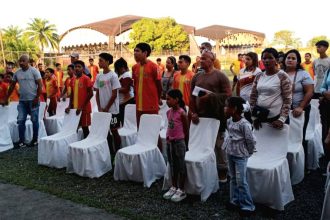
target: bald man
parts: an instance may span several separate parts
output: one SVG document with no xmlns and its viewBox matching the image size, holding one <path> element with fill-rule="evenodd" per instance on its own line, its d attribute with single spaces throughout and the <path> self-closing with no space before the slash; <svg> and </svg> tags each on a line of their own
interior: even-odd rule
<svg viewBox="0 0 330 220">
<path fill-rule="evenodd" d="M 38 144 L 39 116 L 39 97 L 42 92 L 42 84 L 40 72 L 35 68 L 30 66 L 29 61 L 29 55 L 22 55 L 19 59 L 19 63 L 20 69 L 14 74 L 13 79 L 10 85 L 6 99 L 6 103 L 8 104 L 8 99 L 13 91 L 17 82 L 19 85 L 19 89 L 20 97 L 18 107 L 18 119 L 17 119 L 19 131 L 19 142 L 15 144 L 16 149 L 17 148 L 26 146 L 25 142 L 25 124 L 28 113 L 31 117 L 31 119 L 33 126 L 33 138 L 28 146 L 34 147 Z"/>
<path fill-rule="evenodd" d="M 216 58 L 214 53 L 207 49 L 202 52 L 201 59 L 201 67 L 203 70 L 202 72 L 198 72 L 193 78 L 191 84 L 191 91 L 189 111 L 189 116 L 191 119 L 192 123 L 197 124 L 199 123 L 199 117 L 212 118 L 220 120 L 220 128 L 218 132 L 215 149 L 219 179 L 220 182 L 227 182 L 227 163 L 225 151 L 221 149 L 224 139 L 224 135 L 226 123 L 226 119 L 224 114 L 224 110 L 225 100 L 232 95 L 230 83 L 226 75 L 214 67 L 214 62 Z M 207 91 L 201 91 L 197 94 L 193 93 L 195 86 L 205 89 Z"/>
</svg>

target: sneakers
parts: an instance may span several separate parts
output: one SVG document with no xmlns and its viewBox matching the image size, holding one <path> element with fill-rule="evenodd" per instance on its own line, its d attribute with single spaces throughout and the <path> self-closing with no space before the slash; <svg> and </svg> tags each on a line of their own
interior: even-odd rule
<svg viewBox="0 0 330 220">
<path fill-rule="evenodd" d="M 178 188 L 175 193 L 171 198 L 171 201 L 175 202 L 179 202 L 186 198 L 187 195 L 186 194 L 184 191 L 182 191 Z"/>
<path fill-rule="evenodd" d="M 34 147 L 38 145 L 38 140 L 34 139 L 29 143 L 29 147 Z"/>
<path fill-rule="evenodd" d="M 19 143 L 14 143 L 14 149 L 17 149 L 22 148 L 28 146 L 23 142 L 17 142 Z"/>
<path fill-rule="evenodd" d="M 176 192 L 176 188 L 175 187 L 171 187 L 168 192 L 166 192 L 163 196 L 164 199 L 171 199 L 171 198 Z"/>
</svg>

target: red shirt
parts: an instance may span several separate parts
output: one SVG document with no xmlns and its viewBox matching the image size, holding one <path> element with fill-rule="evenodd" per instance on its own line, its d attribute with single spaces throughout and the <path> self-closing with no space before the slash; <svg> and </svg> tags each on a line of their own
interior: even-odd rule
<svg viewBox="0 0 330 220">
<path fill-rule="evenodd" d="M 64 76 L 63 71 L 59 71 L 55 70 L 55 75 L 57 79 L 58 88 L 59 87 L 63 87 L 63 74 Z"/>
<path fill-rule="evenodd" d="M 134 65 L 132 68 L 132 76 L 134 81 L 134 85 L 136 101 L 136 106 L 138 111 L 153 111 L 158 110 L 159 99 L 158 94 L 157 81 L 162 80 L 158 73 L 158 65 L 149 60 L 148 59 L 147 63 L 142 66 L 139 63 Z"/>
<path fill-rule="evenodd" d="M 8 90 L 8 85 L 6 83 L 2 82 L 0 84 L 0 102 L 2 102 L 2 104 L 5 100 Z"/>
<path fill-rule="evenodd" d="M 174 74 L 173 87 L 173 89 L 179 89 L 181 92 L 183 96 L 183 99 L 185 103 L 185 105 L 189 106 L 190 97 L 191 89 L 191 82 L 194 75 L 194 74 L 192 71 L 188 70 L 186 74 L 182 75 L 180 70 Z"/>
<path fill-rule="evenodd" d="M 66 92 L 67 97 L 70 97 L 72 91 L 71 82 L 72 81 L 74 77 L 70 78 L 71 77 L 67 77 L 64 83 L 65 88 L 67 89 Z"/>
<path fill-rule="evenodd" d="M 78 78 L 74 77 L 71 81 L 72 95 L 73 100 L 72 101 L 73 107 L 74 109 L 81 108 L 84 104 L 86 101 L 88 93 L 88 88 L 92 88 L 92 83 L 89 77 L 84 74 L 82 74 L 82 76 Z M 84 111 L 87 113 L 91 113 L 91 105 L 90 100 L 89 102 L 82 111 Z"/>
<path fill-rule="evenodd" d="M 92 77 L 92 78 L 93 83 L 96 79 L 96 77 L 99 72 L 99 70 L 97 66 L 95 65 L 92 65 L 88 66 L 88 68 Z"/>
<path fill-rule="evenodd" d="M 58 88 L 57 79 L 53 74 L 50 78 L 45 80 L 46 84 L 46 88 L 47 98 L 51 98 L 56 96 L 57 94 Z"/>
</svg>

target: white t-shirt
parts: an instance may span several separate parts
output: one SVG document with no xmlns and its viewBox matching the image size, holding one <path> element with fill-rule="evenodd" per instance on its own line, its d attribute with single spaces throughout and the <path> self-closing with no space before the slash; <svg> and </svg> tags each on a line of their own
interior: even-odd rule
<svg viewBox="0 0 330 220">
<path fill-rule="evenodd" d="M 119 77 L 119 81 L 121 81 L 121 79 L 130 78 L 132 79 L 132 73 L 129 71 L 128 71 L 124 73 Z M 124 95 L 126 94 L 119 93 L 119 100 L 120 104 L 125 103 L 123 102 L 127 101 L 127 96 Z M 134 89 L 131 85 L 129 92 L 129 96 L 130 98 L 134 97 Z"/>
<path fill-rule="evenodd" d="M 110 71 L 110 72 L 97 75 L 94 85 L 94 89 L 95 88 L 99 90 L 99 94 L 100 104 L 101 108 L 105 108 L 109 101 L 112 95 L 112 90 L 113 90 L 121 88 L 121 86 L 116 73 L 112 71 Z M 111 107 L 110 106 L 109 112 L 113 114 L 119 114 L 119 91 L 117 90 L 117 96 L 114 102 Z"/>
<path fill-rule="evenodd" d="M 323 81 L 324 79 L 325 73 L 330 67 L 330 58 L 328 57 L 326 58 L 322 58 L 324 59 L 319 58 L 314 60 L 313 64 L 315 77 L 315 83 L 314 92 L 316 93 L 320 93 L 320 89 Z"/>
</svg>

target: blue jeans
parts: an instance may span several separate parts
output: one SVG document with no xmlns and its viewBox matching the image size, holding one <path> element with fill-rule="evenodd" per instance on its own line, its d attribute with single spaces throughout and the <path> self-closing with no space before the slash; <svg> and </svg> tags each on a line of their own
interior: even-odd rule
<svg viewBox="0 0 330 220">
<path fill-rule="evenodd" d="M 248 158 L 240 157 L 233 156 L 228 154 L 229 174 L 231 178 L 230 181 L 230 202 L 235 205 L 239 206 L 242 210 L 245 210 L 254 211 L 255 209 L 247 181 L 247 162 Z"/>
<path fill-rule="evenodd" d="M 28 113 L 31 117 L 31 121 L 33 126 L 33 140 L 37 140 L 38 139 L 39 121 L 39 101 L 37 105 L 33 106 L 33 102 L 32 100 L 30 101 L 19 101 L 19 103 L 17 107 L 18 113 L 18 118 L 17 120 L 19 132 L 19 141 L 24 143 L 25 139 L 25 131 L 26 127 L 25 125 Z"/>
</svg>

